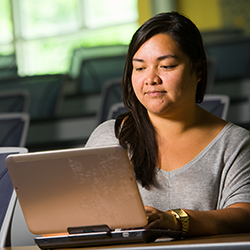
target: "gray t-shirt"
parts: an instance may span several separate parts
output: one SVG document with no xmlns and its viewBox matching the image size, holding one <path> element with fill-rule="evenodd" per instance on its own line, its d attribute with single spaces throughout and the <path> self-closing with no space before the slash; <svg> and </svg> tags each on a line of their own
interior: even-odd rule
<svg viewBox="0 0 250 250">
<path fill-rule="evenodd" d="M 250 203 L 250 132 L 229 122 L 212 142 L 200 153 L 191 161 L 179 169 L 170 172 L 158 169 L 156 177 L 160 187 L 152 187 L 149 191 L 138 184 L 139 188 L 144 204 L 164 211 L 177 208 L 199 210 L 204 211 L 208 210 L 221 209 L 238 202 L 245 202 Z M 98 126 L 91 135 L 86 145 L 88 147 L 114 145 L 120 144 L 118 140 L 115 136 L 114 129 L 115 120 L 110 120 Z"/>
</svg>

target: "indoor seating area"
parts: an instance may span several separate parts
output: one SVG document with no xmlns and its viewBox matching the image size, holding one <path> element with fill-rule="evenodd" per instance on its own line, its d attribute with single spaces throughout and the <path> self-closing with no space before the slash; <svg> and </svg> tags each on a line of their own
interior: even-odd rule
<svg viewBox="0 0 250 250">
<path fill-rule="evenodd" d="M 120 18 L 115 24 L 112 19 L 112 24 L 103 22 L 98 28 L 87 26 L 88 11 L 99 1 L 74 0 L 75 5 L 71 9 L 84 8 L 88 9 L 82 15 L 86 18 L 85 23 L 77 24 L 77 28 L 61 29 L 60 33 L 53 29 L 53 20 L 47 19 L 48 33 L 37 38 L 25 36 L 25 29 L 19 28 L 22 22 L 18 22 L 22 8 L 27 8 L 29 1 L 5 0 L 10 14 L 12 38 L 9 43 L 0 39 L 0 249 L 25 250 L 38 250 L 34 242 L 35 235 L 29 232 L 19 203 L 9 177 L 5 162 L 6 156 L 13 153 L 34 152 L 84 147 L 90 135 L 97 126 L 110 119 L 115 119 L 118 115 L 127 111 L 122 101 L 122 79 L 130 38 L 123 38 L 122 30 L 131 24 L 134 32 L 144 21 L 155 14 L 166 11 L 179 11 L 187 15 L 194 20 L 201 32 L 207 57 L 208 69 L 208 84 L 203 103 L 199 104 L 202 108 L 225 120 L 250 130 L 250 13 L 242 9 L 250 10 L 250 1 L 218 0 L 123 0 L 131 3 L 136 13 L 136 19 L 129 19 L 129 15 L 122 18 L 124 23 L 120 23 Z M 212 237 L 208 239 L 184 239 L 182 248 L 174 243 L 167 246 L 160 244 L 157 249 L 188 249 L 250 249 L 250 234 L 246 236 L 226 236 L 219 239 Z M 66 66 L 61 72 L 59 67 L 46 72 L 46 64 L 54 65 L 51 51 L 46 52 L 49 42 L 54 43 L 53 39 L 65 37 L 73 41 L 66 53 L 68 58 L 64 62 L 58 57 Z M 35 65 L 28 67 L 28 58 L 33 57 L 32 53 L 36 48 L 40 48 L 39 54 L 47 53 L 47 60 L 41 68 Z M 134 246 L 130 249 L 154 249 L 154 245 L 144 246 Z M 107 32 L 107 37 L 102 41 L 98 41 L 99 35 Z M 8 53 L 4 53 L 10 45 L 14 48 Z M 107 2 L 107 9 L 112 7 L 108 0 L 99 0 Z M 122 13 L 117 7 L 112 12 Z M 96 7 L 96 13 L 101 13 L 101 9 Z M 60 46 L 67 46 L 63 39 Z M 55 0 L 45 1 L 49 8 L 49 3 Z M 35 41 L 39 41 L 40 45 L 34 45 Z M 37 58 L 37 64 L 43 64 Z M 27 50 L 21 49 L 28 45 Z M 113 247 L 109 249 L 124 249 Z M 37 32 L 41 28 L 37 25 Z M 115 29 L 110 31 L 105 28 Z M 203 248 L 198 248 L 200 243 Z M 53 48 L 54 54 L 57 48 Z"/>
</svg>

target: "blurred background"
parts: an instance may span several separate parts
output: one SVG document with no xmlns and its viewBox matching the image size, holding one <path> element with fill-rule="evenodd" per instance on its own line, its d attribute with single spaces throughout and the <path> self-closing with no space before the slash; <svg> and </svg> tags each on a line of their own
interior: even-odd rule
<svg viewBox="0 0 250 250">
<path fill-rule="evenodd" d="M 31 151 L 75 147 L 83 146 L 91 133 L 98 124 L 112 117 L 110 111 L 113 104 L 121 102 L 121 95 L 120 82 L 128 44 L 135 30 L 145 21 L 152 16 L 160 12 L 171 11 L 177 11 L 189 17 L 199 28 L 203 37 L 209 64 L 207 95 L 222 95 L 227 97 L 229 101 L 224 118 L 249 129 L 250 117 L 250 0 L 125 0 L 121 1 L 113 0 L 0 0 L 0 110 L 1 114 L 12 113 L 24 113 L 28 115 L 27 125 L 22 143 Z M 8 102 L 14 94 L 23 100 L 22 106 L 15 98 L 14 104 Z"/>
</svg>

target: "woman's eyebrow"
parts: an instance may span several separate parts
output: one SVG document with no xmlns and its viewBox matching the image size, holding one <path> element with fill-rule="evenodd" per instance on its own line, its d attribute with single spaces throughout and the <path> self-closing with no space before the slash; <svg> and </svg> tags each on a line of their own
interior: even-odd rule
<svg viewBox="0 0 250 250">
<path fill-rule="evenodd" d="M 172 58 L 176 59 L 179 58 L 175 55 L 167 54 L 169 55 L 164 55 L 157 58 L 157 61 L 160 61 L 165 59 Z"/>
<path fill-rule="evenodd" d="M 142 59 L 132 58 L 132 61 L 143 62 L 145 61 Z"/>
<path fill-rule="evenodd" d="M 175 58 L 175 59 L 179 58 L 175 55 L 167 54 L 169 55 L 164 55 L 156 58 L 158 59 L 155 60 L 159 61 L 170 58 Z M 134 58 L 133 57 L 132 61 L 142 62 L 146 62 L 145 61 L 144 59 Z"/>
</svg>

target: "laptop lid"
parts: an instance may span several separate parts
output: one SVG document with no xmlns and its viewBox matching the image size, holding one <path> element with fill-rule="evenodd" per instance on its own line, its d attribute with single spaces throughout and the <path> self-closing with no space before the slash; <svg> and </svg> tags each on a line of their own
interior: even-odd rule
<svg viewBox="0 0 250 250">
<path fill-rule="evenodd" d="M 82 148 L 63 150 L 57 150 L 23 154 L 9 155 L 6 159 L 6 164 L 24 215 L 29 230 L 34 234 L 66 233 L 68 227 L 77 227 L 106 224 L 112 229 L 121 228 L 133 228 L 142 227 L 147 224 L 147 220 L 145 211 L 135 179 L 132 167 L 129 161 L 126 150 L 119 146 L 109 146 L 111 147 L 91 148 Z"/>
</svg>

